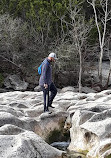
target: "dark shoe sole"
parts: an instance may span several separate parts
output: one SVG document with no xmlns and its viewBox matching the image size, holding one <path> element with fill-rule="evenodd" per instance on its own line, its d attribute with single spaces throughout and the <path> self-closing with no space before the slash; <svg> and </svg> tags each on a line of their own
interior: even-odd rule
<svg viewBox="0 0 111 158">
<path fill-rule="evenodd" d="M 53 112 L 47 111 L 43 112 L 46 113 L 51 114 Z"/>
<path fill-rule="evenodd" d="M 54 108 L 56 107 L 50 106 L 48 107 L 53 108 Z"/>
</svg>

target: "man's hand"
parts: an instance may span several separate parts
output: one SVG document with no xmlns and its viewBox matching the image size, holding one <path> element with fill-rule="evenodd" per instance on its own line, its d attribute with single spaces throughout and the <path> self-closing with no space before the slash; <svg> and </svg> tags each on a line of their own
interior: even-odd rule
<svg viewBox="0 0 111 158">
<path fill-rule="evenodd" d="M 47 89 L 48 88 L 48 84 L 44 84 L 44 88 Z"/>
</svg>

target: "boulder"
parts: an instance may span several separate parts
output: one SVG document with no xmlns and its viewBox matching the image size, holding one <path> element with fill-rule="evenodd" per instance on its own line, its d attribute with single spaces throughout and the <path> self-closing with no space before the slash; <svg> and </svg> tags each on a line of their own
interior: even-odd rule
<svg viewBox="0 0 111 158">
<path fill-rule="evenodd" d="M 75 88 L 71 86 L 66 87 L 62 88 L 62 90 L 60 92 L 62 93 L 70 91 L 75 92 Z"/>
<path fill-rule="evenodd" d="M 11 123 L 13 125 L 15 125 L 21 128 L 27 129 L 28 130 L 32 130 L 30 126 L 29 122 L 27 122 L 23 120 L 20 119 L 20 118 L 13 115 L 7 112 L 2 112 L 1 110 L 0 115 L 0 121 L 1 119 L 0 123 L 0 127 L 6 124 L 10 124 Z"/>
<path fill-rule="evenodd" d="M 76 151 L 85 153 L 87 158 L 94 158 L 98 157 L 100 158 L 104 158 L 108 156 L 110 157 L 111 156 L 111 152 L 110 148 L 111 144 L 111 118 L 111 104 L 110 106 L 111 98 L 111 90 L 106 90 L 99 93 L 94 94 L 94 93 L 87 94 L 87 95 L 86 99 L 82 99 L 85 101 L 78 101 L 73 107 L 73 105 L 69 107 L 70 117 L 67 118 L 65 123 L 65 127 L 66 129 L 70 129 L 71 142 L 68 148 L 68 149 L 72 151 L 76 150 Z"/>
<path fill-rule="evenodd" d="M 34 89 L 35 92 L 39 92 L 42 91 L 40 86 L 36 86 Z"/>
<path fill-rule="evenodd" d="M 91 88 L 87 87 L 82 87 L 82 93 L 96 93 L 97 91 Z"/>
<path fill-rule="evenodd" d="M 8 77 L 4 80 L 4 84 L 7 89 L 12 88 L 10 89 L 19 90 L 26 90 L 28 86 L 28 83 L 24 81 L 21 80 L 19 76 L 15 75 L 11 75 L 7 76 Z"/>
<path fill-rule="evenodd" d="M 0 88 L 0 93 L 4 93 L 7 92 L 7 89 Z"/>
<path fill-rule="evenodd" d="M 45 142 L 45 141 L 41 139 L 42 138 L 34 133 L 35 132 L 25 131 L 15 126 L 0 127 L 0 157 L 7 158 L 32 158 L 36 157 L 41 158 L 62 158 L 62 154 L 63 152 L 57 149 L 52 147 Z M 16 131 L 16 133 L 11 132 L 13 131 Z M 1 135 L 1 130 L 2 132 L 3 135 Z M 3 131 L 4 129 L 4 133 Z"/>
<path fill-rule="evenodd" d="M 59 112 L 61 111 L 55 112 L 53 111 L 51 114 L 43 113 L 39 116 L 39 120 L 40 119 L 38 124 L 35 124 L 34 132 L 41 136 L 44 140 L 48 140 L 47 139 L 50 134 L 50 132 L 54 131 L 55 129 L 57 130 L 61 130 L 61 128 L 64 128 L 62 126 L 66 119 L 68 115 L 68 113 L 66 112 Z"/>
</svg>

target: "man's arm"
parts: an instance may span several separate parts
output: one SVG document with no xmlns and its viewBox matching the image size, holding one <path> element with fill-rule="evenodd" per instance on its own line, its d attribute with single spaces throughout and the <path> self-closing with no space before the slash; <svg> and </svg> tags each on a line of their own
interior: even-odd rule
<svg viewBox="0 0 111 158">
<path fill-rule="evenodd" d="M 46 88 L 48 88 L 47 76 L 48 64 L 48 63 L 44 64 L 43 63 L 42 72 L 43 76 L 44 86 Z"/>
</svg>

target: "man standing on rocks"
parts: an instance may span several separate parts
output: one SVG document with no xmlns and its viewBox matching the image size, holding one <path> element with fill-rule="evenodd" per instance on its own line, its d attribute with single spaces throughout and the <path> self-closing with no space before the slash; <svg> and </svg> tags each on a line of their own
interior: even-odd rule
<svg viewBox="0 0 111 158">
<path fill-rule="evenodd" d="M 52 104 L 53 100 L 57 93 L 57 90 L 53 82 L 52 81 L 52 75 L 51 62 L 56 62 L 54 61 L 58 58 L 56 58 L 56 54 L 52 52 L 53 53 L 50 53 L 48 57 L 43 61 L 41 74 L 39 81 L 39 85 L 41 86 L 43 92 L 44 102 L 44 112 L 46 112 L 50 113 L 49 111 L 49 107 L 54 108 L 51 104 Z M 50 97 L 49 95 L 49 91 L 51 91 Z"/>
</svg>

